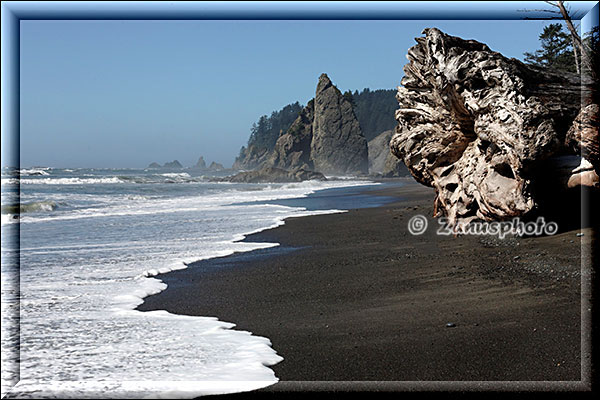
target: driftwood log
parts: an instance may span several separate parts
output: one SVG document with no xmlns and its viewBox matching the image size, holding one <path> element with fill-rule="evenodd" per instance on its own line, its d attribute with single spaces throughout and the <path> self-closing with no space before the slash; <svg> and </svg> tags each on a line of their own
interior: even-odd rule
<svg viewBox="0 0 600 400">
<path fill-rule="evenodd" d="M 392 153 L 403 160 L 416 181 L 436 189 L 435 216 L 446 215 L 451 224 L 466 223 L 476 220 L 501 220 L 525 215 L 538 208 L 541 197 L 552 191 L 546 184 L 566 188 L 574 169 L 579 173 L 594 163 L 597 172 L 598 141 L 597 136 L 598 119 L 591 119 L 594 108 L 581 107 L 582 91 L 579 77 L 575 74 L 555 73 L 531 66 L 493 51 L 485 44 L 448 35 L 435 28 L 423 30 L 424 37 L 416 37 L 417 44 L 408 51 L 408 63 L 404 68 L 405 75 L 397 92 L 399 108 L 396 112 L 397 127 L 390 143 Z M 593 177 L 588 177 L 593 186 Z"/>
</svg>

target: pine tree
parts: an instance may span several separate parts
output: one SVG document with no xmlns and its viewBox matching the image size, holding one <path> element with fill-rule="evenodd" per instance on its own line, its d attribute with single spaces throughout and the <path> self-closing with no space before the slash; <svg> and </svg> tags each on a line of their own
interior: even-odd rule
<svg viewBox="0 0 600 400">
<path fill-rule="evenodd" d="M 398 103 L 395 98 L 396 90 L 392 89 L 380 89 L 372 91 L 368 88 L 364 88 L 362 92 L 355 91 L 352 95 L 355 114 L 358 120 L 363 134 L 367 140 L 371 140 L 378 135 L 383 132 L 394 128 L 396 124 L 395 117 L 395 111 L 398 107 Z"/>
<path fill-rule="evenodd" d="M 572 46 L 572 41 L 570 35 L 562 30 L 562 25 L 558 23 L 547 25 L 539 36 L 542 48 L 537 50 L 533 53 L 525 52 L 525 62 L 535 65 L 560 71 L 576 72 L 576 62 Z"/>
<path fill-rule="evenodd" d="M 261 116 L 257 122 L 252 125 L 250 137 L 248 141 L 248 148 L 253 147 L 257 150 L 272 150 L 276 142 L 280 135 L 284 134 L 295 120 L 303 107 L 298 101 L 287 105 L 278 111 L 273 111 L 270 116 L 265 115 Z"/>
</svg>

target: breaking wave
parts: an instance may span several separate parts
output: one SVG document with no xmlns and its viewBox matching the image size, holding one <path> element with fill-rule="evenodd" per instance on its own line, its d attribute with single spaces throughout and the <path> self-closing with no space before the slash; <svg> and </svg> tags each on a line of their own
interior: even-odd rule
<svg viewBox="0 0 600 400">
<path fill-rule="evenodd" d="M 54 211 L 58 206 L 57 202 L 49 201 L 37 201 L 39 202 L 34 202 L 22 204 L 3 205 L 1 210 L 2 214 L 15 214 L 19 213 L 40 212 L 47 212 Z"/>
<path fill-rule="evenodd" d="M 25 185 L 34 184 L 57 185 L 74 185 L 97 184 L 109 184 L 120 183 L 124 182 L 117 177 L 88 178 L 79 178 L 76 177 L 72 178 L 54 178 L 32 179 L 20 179 L 20 183 Z"/>
<path fill-rule="evenodd" d="M 60 207 L 56 202 L 50 201 L 37 201 L 39 202 L 34 202 L 22 204 L 14 204 L 2 205 L 1 210 L 2 217 L 1 221 L 2 225 L 13 223 L 20 222 L 20 214 L 42 212 L 51 212 Z M 66 206 L 66 203 L 61 204 Z"/>
<path fill-rule="evenodd" d="M 124 183 L 135 184 L 153 184 L 176 183 L 195 183 L 206 182 L 205 177 L 191 177 L 189 174 L 184 173 L 180 174 L 166 174 L 143 176 L 131 176 L 123 175 L 108 177 L 87 177 L 83 178 L 77 177 L 47 178 L 31 178 L 20 179 L 20 183 L 26 185 L 86 185 L 109 184 L 120 184 Z M 3 178 L 3 184 L 16 184 L 18 180 L 5 181 Z"/>
<path fill-rule="evenodd" d="M 33 167 L 35 168 L 23 169 L 19 170 L 19 175 L 24 176 L 22 175 L 29 176 L 47 176 L 51 174 L 47 171 L 49 171 L 52 169 L 48 167 L 41 167 L 37 168 Z"/>
</svg>

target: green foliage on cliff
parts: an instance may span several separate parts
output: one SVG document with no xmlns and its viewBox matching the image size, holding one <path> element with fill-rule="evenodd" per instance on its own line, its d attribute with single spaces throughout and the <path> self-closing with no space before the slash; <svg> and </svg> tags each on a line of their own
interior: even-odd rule
<svg viewBox="0 0 600 400">
<path fill-rule="evenodd" d="M 354 108 L 355 104 L 352 92 L 349 90 L 343 93 L 344 100 L 345 99 L 350 102 L 353 106 Z"/>
<path fill-rule="evenodd" d="M 258 149 L 272 150 L 276 142 L 280 135 L 285 133 L 296 119 L 303 106 L 298 102 L 286 105 L 282 110 L 272 112 L 270 118 L 266 115 L 261 116 L 257 122 L 252 125 L 250 137 L 248 141 L 248 147 L 254 146 Z"/>
<path fill-rule="evenodd" d="M 354 111 L 361 127 L 361 130 L 367 141 L 369 141 L 384 131 L 394 129 L 396 122 L 394 117 L 395 111 L 398 107 L 398 101 L 395 99 L 396 89 L 380 89 L 372 91 L 366 87 L 362 92 L 355 91 L 352 95 L 354 106 Z"/>
</svg>

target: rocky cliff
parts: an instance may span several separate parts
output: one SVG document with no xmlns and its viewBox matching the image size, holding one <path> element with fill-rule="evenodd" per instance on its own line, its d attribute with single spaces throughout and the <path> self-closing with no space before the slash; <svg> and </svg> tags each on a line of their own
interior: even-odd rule
<svg viewBox="0 0 600 400">
<path fill-rule="evenodd" d="M 232 169 L 243 170 L 250 170 L 258 167 L 267 161 L 271 154 L 271 152 L 267 149 L 261 148 L 254 146 L 247 147 L 243 147 L 240 152 L 240 155 L 236 159 L 232 166 Z"/>
<path fill-rule="evenodd" d="M 301 111 L 286 133 L 279 137 L 275 145 L 275 147 L 268 160 L 268 165 L 274 166 L 279 168 L 288 169 L 300 168 L 313 169 L 314 165 L 311 156 L 311 143 L 313 138 L 314 100 L 311 100 Z"/>
<path fill-rule="evenodd" d="M 369 173 L 371 175 L 382 175 L 385 177 L 396 177 L 409 175 L 409 172 L 403 162 L 391 153 L 389 144 L 394 133 L 393 129 L 383 132 L 379 135 L 368 142 L 368 151 Z"/>
<path fill-rule="evenodd" d="M 241 172 L 235 175 L 222 178 L 216 178 L 212 181 L 240 182 L 245 183 L 274 183 L 295 182 L 299 182 L 307 180 L 327 180 L 324 175 L 318 172 L 308 170 L 302 168 L 298 168 L 290 170 L 267 166 L 254 170 Z"/>
<path fill-rule="evenodd" d="M 539 188 L 539 181 L 551 186 L 550 179 L 539 179 L 541 174 L 554 175 L 547 167 L 551 159 L 575 153 L 567 144 L 567 134 L 580 110 L 581 88 L 578 76 L 563 73 L 557 74 L 527 65 L 491 50 L 483 43 L 451 36 L 433 28 L 423 30 L 424 37 L 415 38 L 418 44 L 408 50 L 409 63 L 404 67 L 405 74 L 397 93 L 399 108 L 396 112 L 397 128 L 390 144 L 391 151 L 404 162 L 415 179 L 422 184 L 435 187 L 436 193 L 434 208 L 436 216 L 447 215 L 451 223 L 503 219 L 526 214 L 535 209 L 543 202 L 541 193 L 548 193 L 549 187 Z"/>
</svg>

